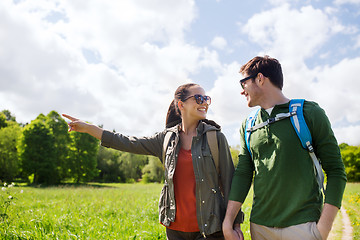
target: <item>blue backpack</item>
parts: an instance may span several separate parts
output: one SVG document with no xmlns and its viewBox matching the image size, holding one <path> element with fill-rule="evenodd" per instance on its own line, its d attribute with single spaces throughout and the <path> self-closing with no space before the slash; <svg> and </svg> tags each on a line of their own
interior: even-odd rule
<svg viewBox="0 0 360 240">
<path fill-rule="evenodd" d="M 312 144 L 312 139 L 311 134 L 307 125 L 305 121 L 303 113 L 303 109 L 304 99 L 291 99 L 289 106 L 289 113 L 281 113 L 277 114 L 274 118 L 270 118 L 266 121 L 262 123 L 255 125 L 256 118 L 260 109 L 256 109 L 256 110 L 250 113 L 246 121 L 245 130 L 245 140 L 247 148 L 252 158 L 250 146 L 250 136 L 252 132 L 267 125 L 271 124 L 277 121 L 290 117 L 291 122 L 301 142 L 303 148 L 308 150 L 309 154 L 313 161 L 315 174 L 320 188 L 324 191 L 323 183 L 324 181 L 324 174 L 322 170 L 320 162 L 315 155 L 314 150 Z"/>
</svg>

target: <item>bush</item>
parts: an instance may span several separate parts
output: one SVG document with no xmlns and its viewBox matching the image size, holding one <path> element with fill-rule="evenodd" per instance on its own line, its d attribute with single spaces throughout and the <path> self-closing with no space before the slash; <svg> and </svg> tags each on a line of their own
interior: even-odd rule
<svg viewBox="0 0 360 240">
<path fill-rule="evenodd" d="M 348 181 L 351 182 L 359 182 L 360 180 L 360 147 L 352 146 L 346 145 L 348 144 L 342 143 L 344 144 L 340 144 L 341 153 L 342 157 L 344 163 Z"/>
</svg>

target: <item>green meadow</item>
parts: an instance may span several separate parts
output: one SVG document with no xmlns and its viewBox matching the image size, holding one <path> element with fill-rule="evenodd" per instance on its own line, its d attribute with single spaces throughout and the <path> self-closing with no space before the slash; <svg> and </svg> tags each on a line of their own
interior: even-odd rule
<svg viewBox="0 0 360 240">
<path fill-rule="evenodd" d="M 158 200 L 162 185 L 158 184 L 94 184 L 75 186 L 69 185 L 57 187 L 40 188 L 21 186 L 3 189 L 1 193 L 1 202 L 0 239 L 166 239 L 164 227 L 158 221 Z M 354 231 L 354 239 L 360 236 L 359 230 L 360 196 L 360 184 L 349 183 L 346 189 L 343 205 L 348 211 Z M 241 226 L 246 239 L 250 239 L 249 226 L 249 215 L 251 208 L 251 191 L 242 209 L 246 213 L 245 223 Z M 341 236 L 341 219 L 339 218 L 333 230 L 338 232 L 336 236 Z"/>
<path fill-rule="evenodd" d="M 93 185 L 71 187 L 57 187 L 43 188 L 23 187 L 13 188 L 12 191 L 22 189 L 23 193 L 17 193 L 13 202 L 9 209 L 6 221 L 1 223 L 1 230 L 0 239 L 121 239 L 165 239 L 164 227 L 159 224 L 157 215 L 158 195 L 161 189 L 161 184 L 95 184 Z"/>
<path fill-rule="evenodd" d="M 353 230 L 353 239 L 360 239 L 360 183 L 348 183 L 345 190 L 345 194 L 343 200 L 343 205 L 347 211 L 347 213 L 349 216 Z"/>
</svg>

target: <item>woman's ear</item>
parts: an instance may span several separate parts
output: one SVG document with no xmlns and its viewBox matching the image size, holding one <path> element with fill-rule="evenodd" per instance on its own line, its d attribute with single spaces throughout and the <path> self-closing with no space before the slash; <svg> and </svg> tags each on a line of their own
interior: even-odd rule
<svg viewBox="0 0 360 240">
<path fill-rule="evenodd" d="M 182 101 L 178 101 L 177 106 L 178 104 L 178 109 L 181 110 L 185 109 L 184 108 L 184 103 Z"/>
</svg>

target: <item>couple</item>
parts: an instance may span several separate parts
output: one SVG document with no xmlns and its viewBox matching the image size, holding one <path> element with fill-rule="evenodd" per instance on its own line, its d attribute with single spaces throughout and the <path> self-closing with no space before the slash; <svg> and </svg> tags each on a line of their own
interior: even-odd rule
<svg viewBox="0 0 360 240">
<path fill-rule="evenodd" d="M 251 143 L 248 151 L 245 138 L 245 120 L 240 130 L 241 144 L 238 167 L 234 170 L 228 144 L 224 135 L 216 123 L 205 118 L 211 100 L 202 87 L 196 84 L 186 84 L 178 87 L 167 114 L 165 130 L 150 137 L 135 138 L 111 132 L 67 115 L 63 116 L 71 120 L 68 131 L 85 132 L 101 140 L 103 146 L 134 153 L 158 156 L 165 166 L 165 183 L 161 193 L 159 204 L 159 220 L 166 228 L 167 239 L 243 239 L 240 225 L 243 221 L 241 206 L 245 199 L 252 183 L 254 184 L 254 196 L 250 222 L 251 235 L 254 240 L 271 239 L 327 239 L 335 217 L 340 207 L 346 180 L 345 172 L 338 145 L 331 128 L 329 121 L 324 112 L 316 103 L 305 101 L 304 108 L 304 116 L 311 133 L 316 156 L 320 159 L 327 176 L 327 183 L 325 193 L 325 203 L 314 172 L 313 162 L 307 151 L 303 148 L 288 118 L 263 127 L 251 134 Z M 289 112 L 289 99 L 282 94 L 283 78 L 281 66 L 276 59 L 267 56 L 254 58 L 240 68 L 240 72 L 246 77 L 241 80 L 242 94 L 246 97 L 249 107 L 261 106 L 255 122 L 261 124 L 277 114 Z M 212 158 L 212 151 L 206 132 L 215 132 L 220 167 L 217 169 Z"/>
</svg>

